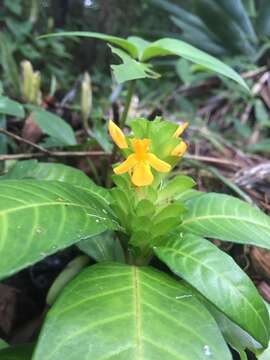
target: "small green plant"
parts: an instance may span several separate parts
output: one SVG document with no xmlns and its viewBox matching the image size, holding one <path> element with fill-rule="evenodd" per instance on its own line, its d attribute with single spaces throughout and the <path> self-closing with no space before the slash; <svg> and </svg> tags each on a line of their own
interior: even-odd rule
<svg viewBox="0 0 270 360">
<path fill-rule="evenodd" d="M 109 132 L 126 160 L 114 167 L 113 180 L 116 186 L 109 190 L 99 187 L 80 171 L 61 164 L 38 163 L 34 160 L 19 163 L 0 179 L 1 200 L 0 207 L 1 235 L 1 252 L 0 277 L 4 278 L 31 264 L 74 243 L 98 264 L 86 267 L 89 261 L 87 256 L 77 257 L 56 280 L 48 294 L 47 301 L 52 307 L 47 316 L 31 359 L 58 359 L 63 357 L 93 359 L 113 358 L 118 359 L 156 359 L 233 359 L 226 342 L 238 351 L 245 360 L 245 348 L 257 354 L 267 347 L 269 339 L 269 315 L 264 303 L 252 282 L 233 260 L 204 237 L 270 248 L 269 234 L 270 228 L 270 219 L 257 209 L 231 196 L 213 193 L 201 193 L 194 189 L 195 181 L 187 176 L 171 176 L 171 170 L 182 157 L 186 149 L 186 143 L 179 137 L 186 127 L 157 118 L 153 123 L 141 118 L 130 122 L 132 132 L 126 136 L 113 122 L 109 122 Z M 165 263 L 178 278 L 156 269 L 151 263 L 155 257 Z"/>
<path fill-rule="evenodd" d="M 191 177 L 181 175 L 173 176 L 172 169 L 179 163 L 188 146 L 181 137 L 188 123 L 178 125 L 160 118 L 150 121 L 139 117 L 129 122 L 130 129 L 126 135 L 113 121 L 109 121 L 108 129 L 112 139 L 119 149 L 124 160 L 114 165 L 112 179 L 115 185 L 112 189 L 100 188 L 81 171 L 62 164 L 44 163 L 34 160 L 18 162 L 0 178 L 0 279 L 5 278 L 32 264 L 74 244 L 85 254 L 77 256 L 56 279 L 47 295 L 47 303 L 50 307 L 37 342 L 32 346 L 8 347 L 1 343 L 0 357 L 17 356 L 18 360 L 133 359 L 233 360 L 228 344 L 239 353 L 242 360 L 247 359 L 245 351 L 247 349 L 258 355 L 268 346 L 270 327 L 268 310 L 252 282 L 230 256 L 218 249 L 208 238 L 262 247 L 270 250 L 270 219 L 258 209 L 236 198 L 222 194 L 200 192 L 194 189 L 196 183 Z M 181 55 L 235 80 L 246 87 L 242 79 L 230 68 L 216 59 L 182 42 L 170 39 L 163 39 L 150 44 L 139 38 L 123 39 L 92 33 L 125 49 L 114 49 L 124 63 L 113 67 L 117 80 L 123 81 L 156 76 L 147 60 L 158 55 Z M 14 101 L 1 97 L 0 113 L 23 116 L 24 109 Z M 51 126 L 55 121 L 44 111 L 37 111 L 35 120 L 47 129 L 47 134 L 53 134 Z M 132 90 L 130 86 L 121 122 L 125 126 Z M 85 125 L 89 111 L 88 105 L 85 109 Z M 89 266 L 90 259 L 94 259 L 97 264 Z M 163 262 L 169 270 L 161 271 Z"/>
</svg>

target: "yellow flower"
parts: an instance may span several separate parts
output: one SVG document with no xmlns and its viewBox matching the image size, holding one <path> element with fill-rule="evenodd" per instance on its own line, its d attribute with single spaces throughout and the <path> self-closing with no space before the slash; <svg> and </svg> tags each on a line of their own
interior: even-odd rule
<svg viewBox="0 0 270 360">
<path fill-rule="evenodd" d="M 114 169 L 115 174 L 120 175 L 128 172 L 130 173 L 133 184 L 139 187 L 144 186 L 150 185 L 154 179 L 153 175 L 151 171 L 152 166 L 156 171 L 161 172 L 169 172 L 171 169 L 171 165 L 161 160 L 156 156 L 152 153 L 149 152 L 150 140 L 145 138 L 146 139 L 135 139 L 131 140 L 131 141 L 134 152 L 133 154 L 129 155 L 127 159 L 123 163 L 116 167 Z"/>
<path fill-rule="evenodd" d="M 171 153 L 172 157 L 173 156 L 181 157 L 186 152 L 187 148 L 187 144 L 183 141 L 181 141 L 181 143 L 176 146 Z M 185 130 L 189 125 L 189 123 L 187 122 L 182 123 L 184 124 L 179 125 L 179 126 L 175 132 L 173 136 L 175 138 L 179 137 Z"/>
<path fill-rule="evenodd" d="M 128 148 L 128 145 L 124 134 L 120 128 L 111 120 L 110 119 L 108 128 L 111 137 L 115 143 L 120 149 L 124 149 Z"/>
</svg>

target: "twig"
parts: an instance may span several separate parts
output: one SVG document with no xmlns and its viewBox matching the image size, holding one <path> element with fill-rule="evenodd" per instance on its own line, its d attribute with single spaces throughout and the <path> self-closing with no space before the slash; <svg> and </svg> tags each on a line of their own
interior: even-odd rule
<svg viewBox="0 0 270 360">
<path fill-rule="evenodd" d="M 29 145 L 37 149 L 42 152 L 47 153 L 45 154 L 50 154 L 51 152 L 43 147 L 36 144 L 31 141 L 30 141 L 10 132 L 3 128 L 0 128 L 0 133 L 4 134 L 22 143 L 28 144 Z"/>
<path fill-rule="evenodd" d="M 217 158 L 211 157 L 195 155 L 187 154 L 185 156 L 186 159 L 191 160 L 195 160 L 204 162 L 215 163 L 225 165 L 229 165 L 232 167 L 237 167 L 242 168 L 243 165 L 235 161 L 229 160 L 221 158 Z"/>
<path fill-rule="evenodd" d="M 33 153 L 24 153 L 8 155 L 0 155 L 0 161 L 6 160 L 25 159 L 39 158 L 47 156 L 56 157 L 77 157 L 98 156 L 108 156 L 112 155 L 103 151 L 65 151 L 52 151 L 48 153 L 41 152 Z"/>
</svg>

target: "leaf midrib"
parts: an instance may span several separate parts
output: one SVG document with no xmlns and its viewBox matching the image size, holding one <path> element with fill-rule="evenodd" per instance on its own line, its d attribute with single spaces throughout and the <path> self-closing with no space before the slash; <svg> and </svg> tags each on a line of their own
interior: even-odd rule
<svg viewBox="0 0 270 360">
<path fill-rule="evenodd" d="M 0 211 L 0 216 L 6 215 L 6 214 L 14 212 L 31 208 L 35 208 L 39 207 L 48 206 L 62 205 L 67 206 L 73 206 L 78 207 L 89 210 L 94 210 L 93 208 L 89 207 L 86 205 L 81 205 L 76 203 L 66 202 L 60 201 L 62 202 L 51 202 L 35 203 L 23 206 L 15 207 Z M 96 215 L 91 215 L 94 217 L 102 218 L 102 219 L 104 218 Z"/>
<path fill-rule="evenodd" d="M 135 337 L 137 352 L 137 360 L 143 360 L 142 345 L 142 333 L 141 315 L 140 290 L 139 277 L 139 273 L 138 269 L 135 265 L 133 268 L 133 276 L 134 296 L 135 317 L 135 321 L 136 331 Z"/>
</svg>

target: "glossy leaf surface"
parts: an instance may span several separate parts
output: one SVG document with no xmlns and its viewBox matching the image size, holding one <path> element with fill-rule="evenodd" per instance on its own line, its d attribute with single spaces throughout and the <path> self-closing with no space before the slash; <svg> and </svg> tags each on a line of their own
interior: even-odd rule
<svg viewBox="0 0 270 360">
<path fill-rule="evenodd" d="M 80 241 L 77 245 L 79 249 L 92 258 L 98 262 L 107 261 L 113 261 L 124 262 L 124 255 L 123 250 L 120 243 L 118 239 L 116 239 L 114 233 L 110 231 L 103 232 L 105 233 L 97 235 L 85 240 Z"/>
<path fill-rule="evenodd" d="M 135 46 L 134 41 L 129 41 L 125 39 L 118 37 L 100 33 L 92 32 L 77 31 L 73 32 L 62 32 L 45 35 L 44 35 L 39 38 L 54 37 L 58 37 L 56 36 L 65 37 L 85 37 L 98 39 L 106 41 L 110 43 L 118 46 L 126 51 L 135 58 L 138 58 L 139 52 L 136 45 Z"/>
<path fill-rule="evenodd" d="M 230 241 L 238 243 L 251 244 L 270 249 L 270 218 L 261 211 L 245 202 L 231 196 L 214 193 L 207 193 L 187 201 L 186 205 L 189 210 L 185 215 L 182 225 L 183 231 L 191 232 L 204 237 L 211 237 L 226 241 Z"/>
<path fill-rule="evenodd" d="M 235 81 L 248 90 L 248 88 L 245 82 L 240 75 L 236 73 L 233 69 L 221 61 L 214 57 L 198 49 L 183 41 L 169 38 L 164 38 L 152 43 L 145 49 L 142 57 L 142 61 L 146 61 L 152 58 L 159 56 L 177 55 L 195 63 L 203 66 L 208 69 L 231 79 Z"/>
<path fill-rule="evenodd" d="M 73 185 L 91 193 L 92 193 L 108 203 L 110 202 L 110 195 L 108 190 L 95 184 L 85 173 L 78 169 L 63 164 L 57 163 L 49 163 L 39 162 L 36 160 L 27 160 L 25 161 L 19 161 L 9 170 L 7 174 L 0 176 L 0 180 L 33 179 L 39 180 L 56 181 L 65 182 Z"/>
<path fill-rule="evenodd" d="M 2 114 L 14 116 L 20 118 L 24 117 L 25 114 L 23 106 L 19 103 L 8 98 L 9 97 L 0 96 L 0 114 Z"/>
<path fill-rule="evenodd" d="M 85 270 L 68 285 L 53 307 L 49 312 L 40 336 L 33 360 L 58 360 L 62 358 L 73 360 L 81 359 L 136 360 L 140 359 L 171 360 L 207 360 L 211 354 L 212 359 L 232 360 L 231 355 L 214 321 L 205 308 L 185 286 L 165 274 L 151 268 L 135 267 L 113 263 L 95 265 Z"/>
<path fill-rule="evenodd" d="M 233 259 L 207 240 L 191 234 L 185 234 L 181 237 L 179 236 L 169 241 L 164 246 L 155 248 L 155 252 L 161 260 L 167 264 L 173 272 L 182 277 L 214 304 L 232 320 L 248 332 L 258 341 L 263 345 L 267 346 L 269 339 L 270 324 L 268 313 L 263 301 L 252 282 L 248 277 L 238 266 Z"/>
<path fill-rule="evenodd" d="M 100 233 L 110 228 L 114 228 L 116 223 L 112 221 L 111 212 L 106 202 L 99 196 L 66 183 L 47 181 L 23 180 L 5 180 L 0 182 L 0 251 L 1 255 L 0 270 L 0 278 L 5 277 L 55 252 L 81 240 Z"/>
<path fill-rule="evenodd" d="M 45 134 L 49 135 L 58 141 L 59 146 L 68 145 L 75 145 L 76 141 L 74 132 L 71 126 L 61 118 L 54 114 L 44 110 L 36 110 L 32 114 L 33 121 L 40 127 Z"/>
</svg>

